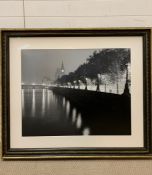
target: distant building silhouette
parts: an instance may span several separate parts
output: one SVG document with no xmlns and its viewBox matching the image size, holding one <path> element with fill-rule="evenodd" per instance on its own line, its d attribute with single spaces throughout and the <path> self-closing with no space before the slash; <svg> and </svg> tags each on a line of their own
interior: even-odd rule
<svg viewBox="0 0 152 175">
<path fill-rule="evenodd" d="M 60 68 L 61 74 L 61 76 L 63 76 L 65 72 L 63 61 L 62 60 L 61 70 Z"/>
<path fill-rule="evenodd" d="M 57 68 L 55 76 L 55 79 L 59 79 L 60 78 L 65 74 L 65 70 L 63 60 L 60 68 Z"/>
</svg>

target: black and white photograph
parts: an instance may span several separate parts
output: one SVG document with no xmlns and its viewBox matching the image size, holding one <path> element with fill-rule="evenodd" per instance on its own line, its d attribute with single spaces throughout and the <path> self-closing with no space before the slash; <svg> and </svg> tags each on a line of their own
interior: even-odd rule
<svg viewBox="0 0 152 175">
<path fill-rule="evenodd" d="M 131 56 L 131 48 L 100 48 L 92 49 L 23 49 L 21 52 L 21 87 L 22 95 L 21 93 L 22 113 L 22 136 L 68 136 L 101 135 L 131 135 Z"/>
<path fill-rule="evenodd" d="M 150 93 L 151 89 L 150 52 L 150 35 L 151 31 L 148 29 L 113 29 L 103 30 L 96 29 L 92 30 L 54 30 L 2 31 L 2 66 L 3 70 L 2 74 L 3 112 L 3 154 L 4 159 L 39 159 L 96 158 L 126 158 L 151 157 L 151 108 Z"/>
</svg>

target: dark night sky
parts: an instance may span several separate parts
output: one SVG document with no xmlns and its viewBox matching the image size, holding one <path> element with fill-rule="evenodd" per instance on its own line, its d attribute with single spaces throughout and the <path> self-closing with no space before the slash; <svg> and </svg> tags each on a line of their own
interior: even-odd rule
<svg viewBox="0 0 152 175">
<path fill-rule="evenodd" d="M 63 61 L 65 69 L 65 74 L 67 74 L 72 71 L 76 70 L 76 69 L 79 65 L 84 63 L 86 60 L 96 49 L 41 49 L 33 50 L 26 49 L 28 50 L 22 50 L 22 59 L 21 63 L 22 75 L 22 82 L 27 83 L 41 83 L 43 78 L 43 77 L 47 77 L 52 80 L 56 79 L 55 78 L 55 73 L 57 69 L 61 67 L 62 61 Z"/>
</svg>

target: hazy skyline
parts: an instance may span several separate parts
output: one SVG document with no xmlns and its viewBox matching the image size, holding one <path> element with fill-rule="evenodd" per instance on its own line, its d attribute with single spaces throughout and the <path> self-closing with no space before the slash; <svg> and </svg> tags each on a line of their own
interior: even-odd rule
<svg viewBox="0 0 152 175">
<path fill-rule="evenodd" d="M 63 61 L 65 70 L 65 74 L 67 74 L 77 69 L 80 64 L 83 64 L 86 60 L 95 50 L 100 50 L 98 49 L 30 49 L 25 49 L 27 50 L 22 50 L 21 55 L 21 59 L 22 59 L 21 63 L 22 77 L 22 82 L 27 83 L 41 83 L 44 77 L 48 77 L 51 81 L 55 80 L 55 75 L 57 68 L 61 68 L 62 61 Z"/>
</svg>

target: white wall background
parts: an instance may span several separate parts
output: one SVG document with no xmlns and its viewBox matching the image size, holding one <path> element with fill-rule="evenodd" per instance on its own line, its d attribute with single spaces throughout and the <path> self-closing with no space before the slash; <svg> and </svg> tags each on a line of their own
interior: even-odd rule
<svg viewBox="0 0 152 175">
<path fill-rule="evenodd" d="M 0 0 L 0 28 L 52 28 L 89 27 L 152 27 L 152 0 Z M 58 174 L 67 175 L 95 175 L 99 174 L 104 175 L 152 175 L 152 160 L 68 160 L 66 161 L 62 160 L 59 161 L 0 161 L 0 175 L 60 175 Z"/>
<path fill-rule="evenodd" d="M 58 28 L 65 27 L 129 27 L 133 26 L 139 27 L 152 26 L 152 0 L 0 0 L 0 28 L 37 28 L 60 27 Z"/>
</svg>

